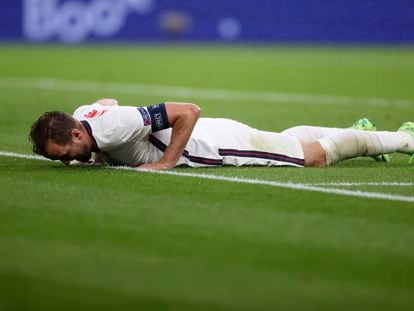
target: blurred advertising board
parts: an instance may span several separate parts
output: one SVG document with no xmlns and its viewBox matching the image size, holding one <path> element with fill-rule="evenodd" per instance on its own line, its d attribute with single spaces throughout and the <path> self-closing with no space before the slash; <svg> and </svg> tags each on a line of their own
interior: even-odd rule
<svg viewBox="0 0 414 311">
<path fill-rule="evenodd" d="M 386 43 L 414 43 L 414 0 L 243 0 L 14 0 L 0 0 L 0 41 L 57 42 L 74 43 L 104 41 L 187 41 L 298 42 L 344 43 L 361 42 Z"/>
</svg>

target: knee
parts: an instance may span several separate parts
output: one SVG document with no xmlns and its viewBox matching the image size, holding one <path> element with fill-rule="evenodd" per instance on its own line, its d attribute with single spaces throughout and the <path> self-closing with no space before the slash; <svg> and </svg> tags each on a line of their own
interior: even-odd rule
<svg viewBox="0 0 414 311">
<path fill-rule="evenodd" d="M 326 155 L 324 150 L 318 141 L 314 141 L 310 142 L 302 142 L 303 151 L 304 153 L 305 167 L 323 167 L 327 166 Z"/>
</svg>

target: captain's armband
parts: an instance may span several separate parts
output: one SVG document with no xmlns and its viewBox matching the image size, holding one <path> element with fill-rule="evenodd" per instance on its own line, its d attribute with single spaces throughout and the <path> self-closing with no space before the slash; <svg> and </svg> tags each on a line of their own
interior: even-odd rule
<svg viewBox="0 0 414 311">
<path fill-rule="evenodd" d="M 152 132 L 156 132 L 170 127 L 167 116 L 165 104 L 161 103 L 156 105 L 149 106 L 145 108 L 138 108 L 138 109 L 143 117 L 144 121 L 144 125 L 149 125 L 150 122 L 151 126 L 151 130 Z"/>
</svg>

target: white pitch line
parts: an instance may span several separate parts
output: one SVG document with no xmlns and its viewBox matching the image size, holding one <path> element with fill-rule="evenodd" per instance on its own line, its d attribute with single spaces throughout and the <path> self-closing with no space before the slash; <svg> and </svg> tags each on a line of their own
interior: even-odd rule
<svg viewBox="0 0 414 311">
<path fill-rule="evenodd" d="M 26 159 L 33 160 L 37 160 L 50 161 L 50 160 L 44 157 L 37 155 L 19 154 L 19 153 L 3 151 L 0 151 L 0 156 L 10 157 Z"/>
<path fill-rule="evenodd" d="M 406 99 L 391 99 L 371 97 L 358 97 L 344 96 L 289 93 L 257 91 L 247 91 L 203 88 L 199 88 L 131 83 L 72 80 L 44 78 L 38 78 L 34 79 L 26 78 L 2 78 L 0 81 L 0 87 L 22 88 L 26 88 L 46 90 L 57 90 L 83 92 L 100 92 L 106 94 L 109 92 L 131 94 L 148 95 L 160 97 L 165 96 L 169 100 L 174 97 L 194 99 L 233 100 L 237 101 L 260 102 L 295 103 L 304 104 L 328 104 L 343 105 L 366 104 L 376 106 L 386 106 L 390 105 L 405 106 L 413 105 L 414 101 Z"/>
<path fill-rule="evenodd" d="M 231 182 L 236 183 L 261 185 L 300 190 L 317 192 L 340 195 L 346 196 L 359 197 L 384 200 L 406 202 L 414 202 L 414 196 L 397 195 L 374 192 L 358 191 L 346 190 L 334 188 L 327 188 L 299 183 L 283 182 L 265 180 L 234 177 L 206 174 L 188 173 L 176 171 L 156 171 L 140 170 L 129 167 L 109 167 L 112 169 L 126 170 L 144 173 L 167 175 L 214 180 Z M 44 158 L 37 156 L 0 151 L 0 156 L 14 157 L 35 160 L 48 160 Z"/>
<path fill-rule="evenodd" d="M 394 186 L 398 187 L 403 186 L 414 186 L 414 182 L 333 182 L 331 183 L 308 183 L 305 185 L 320 186 Z"/>
</svg>

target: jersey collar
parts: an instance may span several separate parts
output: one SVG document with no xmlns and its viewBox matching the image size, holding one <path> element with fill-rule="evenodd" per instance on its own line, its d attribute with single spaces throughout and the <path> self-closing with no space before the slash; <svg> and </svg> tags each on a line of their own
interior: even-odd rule
<svg viewBox="0 0 414 311">
<path fill-rule="evenodd" d="M 81 121 L 80 121 L 85 128 L 87 132 L 92 139 L 93 141 L 92 152 L 99 152 L 99 148 L 98 147 L 95 139 L 93 135 L 91 126 L 90 125 L 87 121 L 83 120 Z"/>
</svg>

